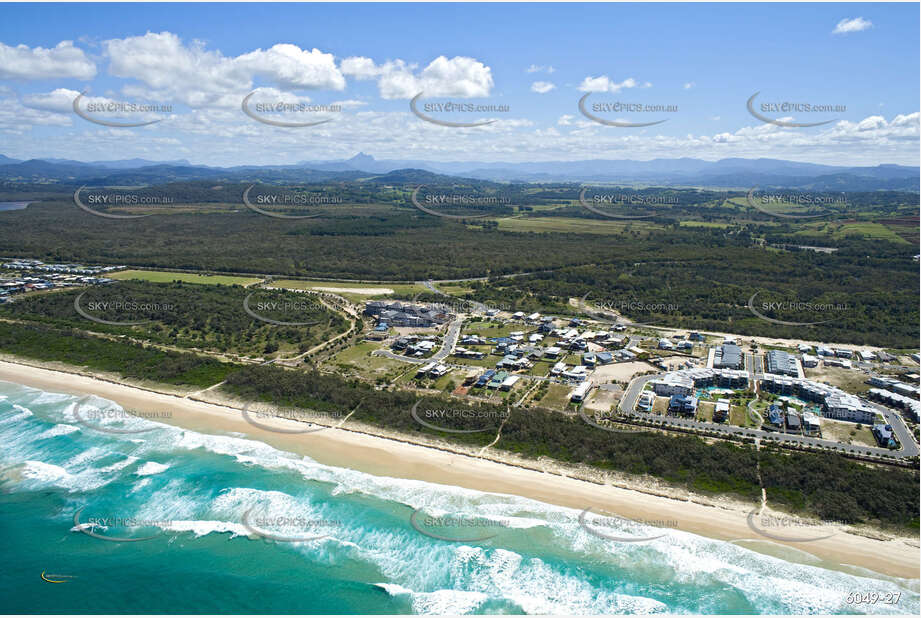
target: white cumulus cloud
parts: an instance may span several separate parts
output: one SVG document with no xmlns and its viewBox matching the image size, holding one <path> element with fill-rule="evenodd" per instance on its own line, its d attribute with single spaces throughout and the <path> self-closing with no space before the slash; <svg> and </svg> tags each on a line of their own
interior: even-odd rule
<svg viewBox="0 0 921 618">
<path fill-rule="evenodd" d="M 531 87 L 531 91 L 541 94 L 547 93 L 556 88 L 556 85 L 550 82 L 542 81 L 537 81 L 532 83 Z"/>
<path fill-rule="evenodd" d="M 845 18 L 839 21 L 831 34 L 846 34 L 866 30 L 872 27 L 872 22 L 861 17 L 850 19 Z"/>
<path fill-rule="evenodd" d="M 628 88 L 642 87 L 646 88 L 651 87 L 652 83 L 646 82 L 641 86 L 632 76 L 619 83 L 604 75 L 597 77 L 586 77 L 579 86 L 579 90 L 585 92 L 609 92 L 616 93 L 623 89 Z"/>
<path fill-rule="evenodd" d="M 258 49 L 236 57 L 226 57 L 218 50 L 208 50 L 202 41 L 194 41 L 187 45 L 175 34 L 169 32 L 149 33 L 143 35 L 105 41 L 104 46 L 110 61 L 109 72 L 118 77 L 138 80 L 148 88 L 126 88 L 125 93 L 153 98 L 176 100 L 191 106 L 222 105 L 239 104 L 240 96 L 251 90 L 254 78 L 259 77 L 283 88 L 342 90 L 345 86 L 345 78 L 336 66 L 333 55 L 314 49 L 309 51 L 292 44 L 277 44 L 266 50 Z"/>
<path fill-rule="evenodd" d="M 364 57 L 351 57 L 343 60 L 340 67 L 344 74 L 359 79 L 377 79 L 380 96 L 385 99 L 409 99 L 423 91 L 427 97 L 484 97 L 489 95 L 493 86 L 493 80 L 490 67 L 473 58 L 458 56 L 450 59 L 440 55 L 420 72 L 416 73 L 417 65 L 398 59 L 378 65 L 372 59 Z"/>
<path fill-rule="evenodd" d="M 72 41 L 63 41 L 51 49 L 39 47 L 31 48 L 25 45 L 13 47 L 0 43 L 0 79 L 35 80 L 53 78 L 74 78 L 88 81 L 96 76 L 96 66 L 85 54 L 82 50 L 74 46 Z"/>
</svg>

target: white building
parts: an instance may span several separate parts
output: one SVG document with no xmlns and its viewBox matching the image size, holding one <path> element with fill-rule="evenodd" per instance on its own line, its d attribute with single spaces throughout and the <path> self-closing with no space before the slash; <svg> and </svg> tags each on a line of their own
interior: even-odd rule
<svg viewBox="0 0 921 618">
<path fill-rule="evenodd" d="M 570 393 L 570 400 L 573 402 L 582 402 L 590 391 L 592 387 L 592 381 L 584 381 Z"/>
<path fill-rule="evenodd" d="M 520 376 L 509 376 L 504 380 L 500 386 L 500 390 L 507 391 L 509 390 L 521 379 Z"/>
</svg>

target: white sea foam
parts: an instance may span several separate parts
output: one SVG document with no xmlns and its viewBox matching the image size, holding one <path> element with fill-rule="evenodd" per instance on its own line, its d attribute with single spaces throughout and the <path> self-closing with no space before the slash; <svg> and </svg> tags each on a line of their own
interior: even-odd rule
<svg viewBox="0 0 921 618">
<path fill-rule="evenodd" d="M 49 438 L 69 434 L 79 430 L 78 427 L 64 423 L 55 425 L 41 434 L 40 433 L 39 438 Z"/>
<path fill-rule="evenodd" d="M 166 465 L 152 461 L 148 461 L 141 465 L 135 473 L 138 476 L 146 476 L 158 474 L 168 469 L 170 465 Z"/>
<path fill-rule="evenodd" d="M 412 598 L 413 613 L 424 615 L 451 615 L 472 613 L 488 600 L 488 596 L 479 592 L 447 589 L 443 589 L 428 593 L 413 593 Z"/>
<path fill-rule="evenodd" d="M 116 462 L 108 466 L 99 469 L 100 472 L 116 472 L 121 470 L 137 462 L 139 458 L 131 456 L 129 456 L 122 460 Z"/>
<path fill-rule="evenodd" d="M 35 484 L 44 485 L 58 484 L 62 481 L 66 481 L 72 477 L 66 469 L 60 466 L 39 461 L 30 460 L 24 462 L 20 470 L 21 477 L 35 482 Z"/>
<path fill-rule="evenodd" d="M 231 538 L 239 536 L 246 536 L 250 534 L 246 528 L 241 524 L 223 521 L 201 521 L 197 520 L 183 521 L 177 521 L 173 520 L 160 526 L 162 529 L 175 532 L 192 532 L 197 538 L 212 533 L 231 533 Z"/>
<path fill-rule="evenodd" d="M 58 403 L 74 399 L 73 395 L 61 393 L 46 392 L 42 391 L 31 402 L 32 405 Z"/>
<path fill-rule="evenodd" d="M 21 405 L 14 403 L 12 407 L 19 413 L 0 419 L 0 423 L 7 424 L 14 424 L 34 416 L 33 412 L 29 409 Z"/>
</svg>

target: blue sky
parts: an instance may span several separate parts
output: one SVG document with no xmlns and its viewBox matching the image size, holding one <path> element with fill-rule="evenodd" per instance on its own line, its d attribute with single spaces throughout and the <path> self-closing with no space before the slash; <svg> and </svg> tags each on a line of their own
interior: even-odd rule
<svg viewBox="0 0 921 618">
<path fill-rule="evenodd" d="M 874 165 L 882 163 L 919 164 L 919 4 L 689 4 L 639 4 L 163 4 L 0 4 L 0 153 L 17 158 L 62 157 L 84 160 L 125 158 L 176 159 L 217 165 L 291 163 L 307 159 L 338 159 L 363 151 L 380 158 L 499 161 L 680 157 L 772 157 L 833 164 Z M 122 122 L 162 120 L 146 127 L 116 128 L 94 124 L 72 113 L 73 98 L 88 88 L 83 104 L 119 102 L 170 105 L 169 112 L 131 112 L 94 116 Z M 281 128 L 256 121 L 240 111 L 241 98 L 256 90 L 254 101 L 340 105 L 339 111 L 296 111 L 262 116 L 289 121 L 331 120 L 314 127 Z M 425 101 L 507 106 L 507 111 L 427 114 L 436 119 L 458 122 L 495 121 L 486 127 L 457 128 L 428 123 L 410 113 L 409 99 L 425 90 Z M 833 122 L 817 127 L 787 127 L 763 122 L 749 114 L 745 101 L 760 90 L 756 105 L 787 102 L 831 105 L 834 112 L 763 113 L 782 122 Z M 611 127 L 580 114 L 578 100 L 590 91 L 588 104 L 613 103 L 673 106 L 669 112 L 598 111 L 594 116 L 618 122 L 668 121 L 648 127 Z"/>
</svg>

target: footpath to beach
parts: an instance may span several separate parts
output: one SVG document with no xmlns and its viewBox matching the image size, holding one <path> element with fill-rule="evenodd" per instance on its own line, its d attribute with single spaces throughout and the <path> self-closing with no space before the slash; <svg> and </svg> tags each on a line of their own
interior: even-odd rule
<svg viewBox="0 0 921 618">
<path fill-rule="evenodd" d="M 831 527 L 811 530 L 835 533 L 827 538 L 802 542 L 771 541 L 750 528 L 752 507 L 728 500 L 689 496 L 684 499 L 668 498 L 645 491 L 639 482 L 635 488 L 596 483 L 567 476 L 562 465 L 543 471 L 522 465 L 510 457 L 507 462 L 471 456 L 451 450 L 415 444 L 401 438 L 370 435 L 364 427 L 357 430 L 332 428 L 313 433 L 286 434 L 260 429 L 245 421 L 238 407 L 148 389 L 77 373 L 0 360 L 0 380 L 21 384 L 48 391 L 84 395 L 95 395 L 115 402 L 127 410 L 170 415 L 158 420 L 199 432 L 210 433 L 239 432 L 283 450 L 308 456 L 323 464 L 352 469 L 372 474 L 457 486 L 485 492 L 516 495 L 551 504 L 648 522 L 662 522 L 667 527 L 721 540 L 736 541 L 754 550 L 825 567 L 846 569 L 853 564 L 886 575 L 915 579 L 919 578 L 919 556 L 918 539 L 879 534 L 877 539 Z M 296 421 L 277 421 L 299 426 Z"/>
</svg>

